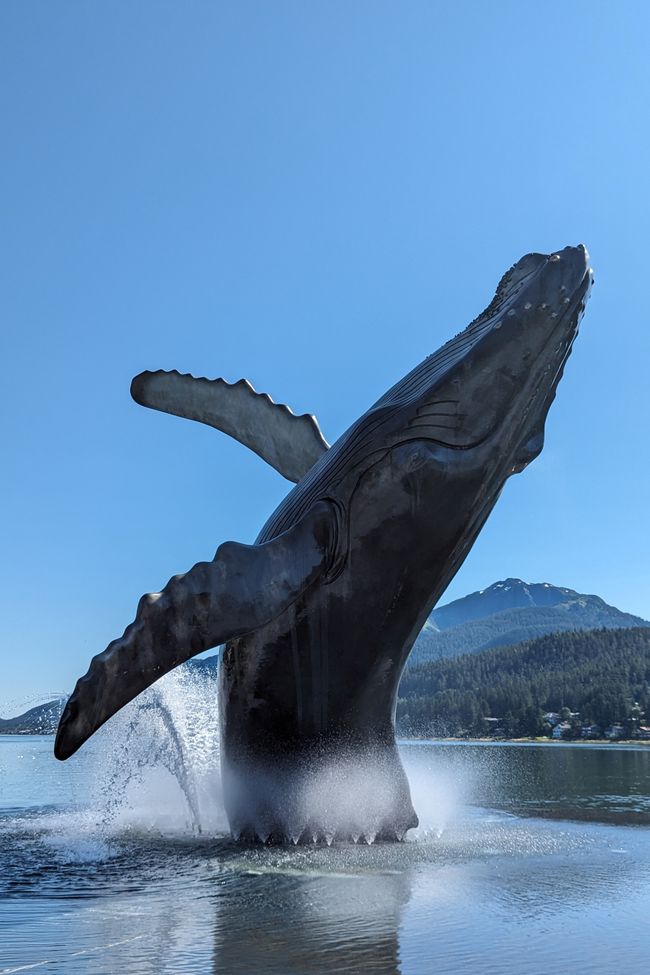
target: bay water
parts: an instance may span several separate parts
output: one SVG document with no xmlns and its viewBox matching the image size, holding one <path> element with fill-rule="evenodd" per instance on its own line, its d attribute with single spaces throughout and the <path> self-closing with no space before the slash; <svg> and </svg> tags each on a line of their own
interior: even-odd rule
<svg viewBox="0 0 650 975">
<path fill-rule="evenodd" d="M 105 973 L 193 973 L 315 975 L 326 972 L 400 975 L 539 975 L 552 971 L 605 975 L 618 971 L 642 975 L 650 965 L 650 747 L 641 745 L 402 742 L 400 746 L 421 824 L 402 844 L 323 844 L 306 847 L 241 847 L 230 839 L 222 809 L 218 768 L 218 733 L 209 686 L 191 690 L 179 679 L 105 729 L 65 765 L 53 759 L 51 736 L 0 736 L 0 972 Z"/>
</svg>

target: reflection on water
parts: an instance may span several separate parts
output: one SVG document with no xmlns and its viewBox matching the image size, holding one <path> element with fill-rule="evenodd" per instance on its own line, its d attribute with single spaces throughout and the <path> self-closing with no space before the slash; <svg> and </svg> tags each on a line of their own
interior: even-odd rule
<svg viewBox="0 0 650 975">
<path fill-rule="evenodd" d="M 408 872 L 377 873 L 371 869 L 358 873 L 331 873 L 331 867 L 321 872 L 297 874 L 295 866 L 290 873 L 267 872 L 241 875 L 234 891 L 217 905 L 214 940 L 214 972 L 262 972 L 277 975 L 324 975 L 333 971 L 393 975 L 400 970 L 398 932 L 402 909 L 409 899 L 410 881 Z"/>
<path fill-rule="evenodd" d="M 281 848 L 240 847 L 231 842 L 218 818 L 219 790 L 208 757 L 189 765 L 194 785 L 178 783 L 162 722 L 155 718 L 154 746 L 147 741 L 141 716 L 137 743 L 127 740 L 123 747 L 139 758 L 138 772 L 120 774 L 119 742 L 110 741 L 114 759 L 106 779 L 106 754 L 82 749 L 77 761 L 62 765 L 52 760 L 50 738 L 0 738 L 0 973 L 24 971 L 67 973 L 215 973 L 239 975 L 318 975 L 325 972 L 382 975 L 455 975 L 468 969 L 478 975 L 535 975 L 554 970 L 606 975 L 621 968 L 632 975 L 647 971 L 647 918 L 650 907 L 650 828 L 620 824 L 646 820 L 650 811 L 650 750 L 607 747 L 415 744 L 401 746 L 422 825 L 409 843 Z M 186 731 L 174 747 L 188 749 L 190 715 Z M 98 785 L 112 782 L 109 804 Z"/>
</svg>

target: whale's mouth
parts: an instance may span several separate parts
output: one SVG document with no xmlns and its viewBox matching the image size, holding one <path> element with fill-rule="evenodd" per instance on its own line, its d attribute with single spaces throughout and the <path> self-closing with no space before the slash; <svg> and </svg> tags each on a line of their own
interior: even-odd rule
<svg viewBox="0 0 650 975">
<path fill-rule="evenodd" d="M 485 481 L 471 518 L 460 534 L 450 555 L 445 578 L 441 580 L 436 599 L 440 596 L 464 559 L 473 541 L 487 519 L 501 491 L 507 477 L 524 469 L 542 451 L 544 440 L 544 424 L 575 341 L 594 277 L 586 247 L 568 249 L 582 255 L 584 269 L 569 297 L 565 288 L 561 314 L 556 315 L 557 321 L 539 352 L 539 365 L 523 393 L 524 398 L 512 403 L 507 414 L 491 426 L 484 436 L 462 444 L 457 441 L 444 445 L 464 449 L 484 448 L 488 441 L 495 444 L 501 461 L 494 469 L 492 476 Z M 498 299 L 501 310 L 520 290 L 524 282 L 532 279 L 534 271 L 508 277 L 512 270 L 502 277 L 502 293 L 497 292 L 495 300 L 477 321 L 482 323 L 480 329 L 483 334 L 499 316 L 495 304 Z M 512 434 L 507 444 L 498 438 L 505 425 L 511 424 Z M 502 459 L 512 457 L 510 465 Z"/>
<path fill-rule="evenodd" d="M 493 299 L 489 304 L 476 318 L 471 321 L 464 331 L 468 331 L 498 315 L 504 305 L 516 297 L 533 278 L 543 266 L 547 259 L 546 255 L 531 253 L 518 261 L 503 275 L 498 284 Z"/>
<path fill-rule="evenodd" d="M 447 406 L 450 430 L 446 436 L 430 430 L 437 442 L 456 449 L 473 449 L 496 437 L 500 439 L 500 454 L 510 454 L 514 440 L 529 445 L 527 463 L 540 452 L 543 442 L 543 424 L 574 343 L 593 279 L 587 249 L 581 244 L 547 256 L 534 254 L 522 259 L 502 278 L 495 299 L 474 327 L 474 344 L 467 349 L 465 363 L 470 363 L 478 382 L 457 370 L 458 397 L 456 411 L 460 421 L 453 427 L 454 406 Z M 418 410 L 417 426 L 422 426 L 421 413 L 433 418 L 441 411 L 437 404 L 428 404 Z M 515 462 L 521 469 L 522 457 Z"/>
<path fill-rule="evenodd" d="M 493 298 L 489 304 L 459 335 L 472 331 L 476 331 L 478 326 L 489 323 L 497 319 L 500 313 L 505 310 L 521 292 L 533 283 L 534 279 L 550 264 L 554 264 L 561 261 L 574 263 L 578 260 L 583 268 L 581 279 L 593 273 L 589 261 L 589 254 L 585 245 L 580 244 L 575 247 L 570 246 L 550 254 L 545 254 L 534 252 L 524 256 L 514 264 L 503 275 L 498 284 Z M 574 282 L 572 291 L 580 287 L 581 278 Z"/>
<path fill-rule="evenodd" d="M 585 253 L 585 269 L 583 277 L 541 351 L 540 359 L 547 364 L 537 371 L 532 391 L 520 415 L 524 422 L 519 426 L 526 431 L 521 438 L 523 445 L 516 460 L 512 472 L 519 472 L 542 451 L 544 439 L 544 425 L 548 411 L 554 399 L 568 359 L 571 354 L 594 279 L 593 270 L 588 263 L 588 251 L 581 245 Z"/>
</svg>

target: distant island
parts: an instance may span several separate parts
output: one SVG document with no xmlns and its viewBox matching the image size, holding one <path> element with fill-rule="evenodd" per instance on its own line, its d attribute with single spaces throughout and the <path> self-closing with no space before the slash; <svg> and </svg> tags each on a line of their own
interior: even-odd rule
<svg viewBox="0 0 650 975">
<path fill-rule="evenodd" d="M 7 734 L 11 735 L 20 734 L 54 734 L 56 730 L 66 699 L 62 698 L 53 700 L 41 705 L 32 708 L 18 716 L 6 719 L 0 719 L 0 734 Z"/>
<path fill-rule="evenodd" d="M 399 735 L 406 737 L 517 738 L 523 737 L 568 740 L 623 739 L 650 740 L 650 623 L 605 603 L 601 598 L 545 583 L 529 584 L 517 579 L 507 579 L 433 610 L 418 638 L 401 681 L 397 713 Z M 54 734 L 65 700 L 58 698 L 9 719 L 0 719 L 0 734 Z M 218 656 L 183 665 L 206 678 L 215 676 Z"/>
</svg>

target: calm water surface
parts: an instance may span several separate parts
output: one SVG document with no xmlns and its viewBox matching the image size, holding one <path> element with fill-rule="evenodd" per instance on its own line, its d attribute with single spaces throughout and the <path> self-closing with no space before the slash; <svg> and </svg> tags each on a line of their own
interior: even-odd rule
<svg viewBox="0 0 650 975">
<path fill-rule="evenodd" d="M 420 743 L 401 745 L 422 827 L 403 844 L 274 849 L 240 848 L 228 840 L 219 807 L 218 776 L 213 768 L 180 781 L 169 749 L 157 751 L 154 763 L 108 739 L 62 766 L 53 759 L 51 738 L 0 736 L 0 972 L 114 973 L 224 973 L 312 975 L 316 973 L 534 975 L 556 971 L 599 975 L 647 973 L 650 956 L 650 751 L 649 747 Z"/>
</svg>

